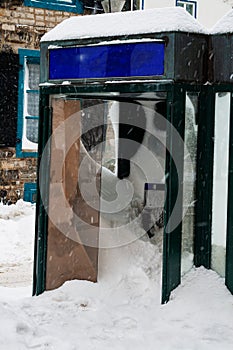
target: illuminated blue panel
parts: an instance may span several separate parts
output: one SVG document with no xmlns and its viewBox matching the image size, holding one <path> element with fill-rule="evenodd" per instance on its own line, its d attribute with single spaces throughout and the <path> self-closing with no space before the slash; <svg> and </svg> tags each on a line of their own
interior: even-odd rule
<svg viewBox="0 0 233 350">
<path fill-rule="evenodd" d="M 130 43 L 94 46 L 61 48 L 49 50 L 49 79 L 52 80 L 75 79 L 98 78 L 118 78 L 131 77 L 154 76 L 159 76 L 164 74 L 164 42 L 144 42 L 142 43 Z"/>
</svg>

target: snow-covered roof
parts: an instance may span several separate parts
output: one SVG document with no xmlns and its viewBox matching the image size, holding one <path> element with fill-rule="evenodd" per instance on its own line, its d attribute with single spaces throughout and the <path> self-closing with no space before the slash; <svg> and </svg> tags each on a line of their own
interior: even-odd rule
<svg viewBox="0 0 233 350">
<path fill-rule="evenodd" d="M 219 20 L 211 30 L 211 34 L 231 33 L 233 33 L 233 10 L 231 10 Z"/>
<path fill-rule="evenodd" d="M 178 31 L 196 33 L 207 33 L 206 29 L 194 18 L 186 11 L 180 7 L 173 7 L 169 8 L 161 8 L 139 11 L 133 11 L 94 15 L 90 16 L 76 16 L 65 20 L 43 36 L 41 41 L 46 41 L 48 42 L 60 40 L 69 40 L 94 37 L 103 37 L 127 35 L 133 34 L 152 33 Z"/>
</svg>

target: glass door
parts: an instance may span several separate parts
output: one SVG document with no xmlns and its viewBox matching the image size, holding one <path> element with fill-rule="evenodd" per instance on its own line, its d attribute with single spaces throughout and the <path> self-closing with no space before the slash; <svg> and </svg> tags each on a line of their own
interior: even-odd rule
<svg viewBox="0 0 233 350">
<path fill-rule="evenodd" d="M 230 92 L 217 92 L 215 95 L 215 119 L 214 142 L 214 156 L 213 179 L 213 197 L 212 220 L 212 229 L 211 252 L 211 268 L 217 272 L 220 276 L 225 277 L 226 257 L 226 243 L 227 221 L 228 186 L 229 149 L 230 114 L 230 104 L 231 96 Z"/>
<path fill-rule="evenodd" d="M 197 123 L 198 103 L 198 93 L 187 92 L 185 100 L 185 121 L 184 142 L 185 146 L 183 180 L 183 209 L 182 232 L 182 252 L 181 273 L 182 275 L 188 272 L 194 266 L 194 238 L 195 212 L 196 190 L 196 172 L 197 150 L 197 145 L 198 127 Z"/>
<path fill-rule="evenodd" d="M 52 119 L 50 139 L 46 146 L 50 159 L 49 179 L 48 228 L 46 274 L 46 289 L 58 288 L 65 280 L 78 279 L 97 280 L 99 266 L 103 261 L 103 248 L 116 248 L 120 251 L 126 246 L 140 239 L 151 242 L 158 253 L 158 258 L 151 269 L 157 269 L 159 284 L 161 282 L 164 218 L 165 184 L 166 178 L 165 172 L 167 137 L 167 92 L 162 92 L 152 93 L 123 93 L 50 95 L 50 106 Z"/>
</svg>

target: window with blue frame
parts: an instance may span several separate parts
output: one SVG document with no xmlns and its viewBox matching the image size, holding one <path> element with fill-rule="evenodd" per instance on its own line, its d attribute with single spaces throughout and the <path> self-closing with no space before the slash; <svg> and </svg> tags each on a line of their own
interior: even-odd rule
<svg viewBox="0 0 233 350">
<path fill-rule="evenodd" d="M 176 0 L 176 6 L 182 7 L 189 13 L 194 17 L 197 18 L 197 1 L 187 0 Z"/>
<path fill-rule="evenodd" d="M 20 63 L 19 77 L 18 110 L 17 138 L 16 153 L 17 157 L 37 157 L 38 134 L 39 114 L 39 94 L 40 60 L 40 52 L 35 50 L 19 49 L 19 65 Z"/>
<path fill-rule="evenodd" d="M 82 14 L 83 12 L 83 4 L 81 0 L 24 0 L 24 5 L 26 6 L 30 6 L 40 8 L 47 8 L 45 9 L 64 11 L 77 13 Z"/>
<path fill-rule="evenodd" d="M 144 8 L 144 0 L 126 0 L 125 4 L 124 9 L 128 11 L 141 10 L 145 9 Z"/>
</svg>

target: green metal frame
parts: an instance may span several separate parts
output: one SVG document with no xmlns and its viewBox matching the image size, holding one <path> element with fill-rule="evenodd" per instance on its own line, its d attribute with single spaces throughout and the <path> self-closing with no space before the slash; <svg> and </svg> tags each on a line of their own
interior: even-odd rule
<svg viewBox="0 0 233 350">
<path fill-rule="evenodd" d="M 196 211 L 195 224 L 194 259 L 195 267 L 203 266 L 209 269 L 211 268 L 211 254 L 212 232 L 212 222 L 213 178 L 214 140 L 215 110 L 215 94 L 218 92 L 231 92 L 230 125 L 229 161 L 228 182 L 228 193 L 227 226 L 226 253 L 226 271 L 225 284 L 233 295 L 233 204 L 232 200 L 233 194 L 233 96 L 233 86 L 230 84 L 218 84 L 210 86 L 203 86 L 200 99 L 198 147 L 197 164 L 197 194 Z"/>
<path fill-rule="evenodd" d="M 194 248 L 194 263 L 196 267 L 204 266 L 209 269 L 210 268 L 211 254 L 211 241 L 212 219 L 212 199 L 213 177 L 213 165 L 214 143 L 214 111 L 215 99 L 211 86 L 203 86 L 201 90 L 198 115 L 199 115 L 198 127 L 197 156 L 197 161 L 196 196 L 197 200 L 195 204 L 195 225 Z"/>
<path fill-rule="evenodd" d="M 76 13 L 83 14 L 83 7 L 82 3 L 78 0 L 72 0 L 72 3 L 67 3 L 67 1 L 61 0 L 62 1 L 56 0 L 24 0 L 24 4 L 25 6 L 29 6 L 37 8 L 44 8 L 49 10 L 62 11 L 72 12 Z"/>
<path fill-rule="evenodd" d="M 182 191 L 178 191 L 178 187 L 182 185 L 183 178 L 178 179 L 177 173 L 177 169 L 171 154 L 167 150 L 166 161 L 166 167 L 165 171 L 166 177 L 166 190 L 165 217 L 164 225 L 165 229 L 164 233 L 163 250 L 163 269 L 162 274 L 163 278 L 162 291 L 162 304 L 168 301 L 172 290 L 180 284 L 181 272 L 181 261 L 182 217 Z M 172 92 L 168 101 L 169 112 L 168 113 L 168 119 L 170 123 L 178 132 L 181 137 L 180 141 L 184 139 L 184 124 L 185 102 L 185 91 L 181 84 L 174 84 L 172 90 Z M 175 205 L 176 202 L 177 214 L 180 218 L 180 224 L 173 230 L 167 227 L 168 221 Z M 183 142 L 180 142 L 180 144 L 176 145 L 176 150 L 180 155 L 180 162 L 178 165 L 183 174 L 183 155 L 184 151 L 183 146 Z M 169 145 L 168 149 L 173 150 L 174 136 L 172 130 L 168 126 L 167 135 L 167 141 Z M 181 184 L 177 182 L 181 180 Z"/>
<path fill-rule="evenodd" d="M 43 184 L 43 188 L 40 188 L 39 177 L 40 179 L 40 167 L 43 150 L 50 137 L 52 128 L 52 115 L 51 110 L 49 106 L 49 96 L 42 94 L 40 98 L 40 110 L 39 131 L 38 156 L 37 179 L 37 192 L 36 215 L 35 235 L 34 256 L 33 284 L 33 295 L 39 295 L 45 290 L 46 272 L 47 239 L 48 216 L 46 211 L 48 207 L 48 195 L 42 198 L 46 198 L 47 202 L 43 204 L 42 200 L 41 191 L 49 194 L 49 171 L 48 173 L 50 159 L 46 159 L 46 165 L 42 171 L 44 175 Z"/>
<path fill-rule="evenodd" d="M 211 254 L 212 197 L 213 173 L 214 131 L 214 116 L 215 92 L 232 90 L 230 85 L 221 86 L 195 85 L 179 83 L 168 81 L 140 82 L 131 82 L 104 84 L 89 84 L 42 86 L 40 93 L 40 116 L 38 158 L 39 165 L 44 148 L 51 134 L 52 116 L 49 100 L 49 95 L 65 94 L 77 97 L 101 97 L 109 99 L 117 99 L 122 100 L 130 98 L 131 94 L 141 92 L 156 92 L 160 91 L 167 92 L 167 102 L 168 106 L 167 119 L 178 132 L 182 141 L 184 137 L 185 109 L 185 100 L 186 92 L 199 92 L 198 142 L 197 157 L 196 201 L 195 212 L 194 251 L 194 265 L 210 268 Z M 48 206 L 49 186 L 49 158 L 43 173 L 43 189 L 47 195 L 47 203 L 42 203 L 39 185 L 39 172 L 38 170 L 37 197 L 37 210 L 33 290 L 34 295 L 40 294 L 45 290 L 47 243 L 47 232 L 48 218 L 46 210 Z M 181 276 L 181 258 L 182 222 L 171 232 L 164 232 L 163 266 L 162 277 L 162 304 L 168 301 L 172 290 L 180 284 Z M 177 170 L 171 154 L 167 151 L 166 160 L 166 189 L 167 193 L 165 207 L 165 228 L 176 201 L 178 208 L 178 214 L 182 219 L 182 190 L 177 199 L 178 189 L 182 184 L 178 182 Z M 228 287 L 232 292 L 233 286 L 233 263 L 228 257 L 233 256 L 233 205 L 229 199 L 228 208 L 227 260 L 228 259 L 226 281 Z M 230 143 L 230 155 L 229 198 L 233 192 L 233 141 Z M 168 147 L 172 150 L 174 141 L 172 130 L 168 127 L 167 134 Z M 183 169 L 183 142 L 175 146 L 180 155 L 180 169 Z M 107 96 L 112 92 L 119 92 L 120 96 Z M 231 117 L 231 141 L 233 138 L 233 123 Z"/>
<path fill-rule="evenodd" d="M 171 95 L 173 81 L 157 81 L 149 84 L 145 83 L 97 84 L 64 85 L 46 86 L 41 86 L 40 91 L 40 114 L 39 133 L 38 156 L 37 197 L 36 230 L 35 242 L 34 259 L 33 295 L 39 295 L 45 290 L 46 272 L 47 240 L 48 217 L 46 209 L 48 208 L 49 188 L 49 159 L 47 159 L 46 169 L 42 170 L 43 176 L 43 188 L 41 189 L 39 184 L 40 180 L 39 168 L 42 155 L 45 146 L 48 141 L 52 131 L 52 116 L 51 109 L 49 105 L 49 96 L 63 94 L 72 95 L 76 97 L 83 97 L 84 93 L 86 98 L 87 96 L 94 98 L 96 93 L 99 99 L 102 94 L 113 92 L 118 92 L 123 93 L 125 97 L 119 96 L 119 99 L 129 98 L 130 94 L 140 92 L 148 92 L 165 91 Z M 45 191 L 47 200 L 45 204 L 42 201 L 41 190 Z M 112 96 L 103 95 L 104 98 L 109 98 L 116 99 L 118 96 Z"/>
</svg>

